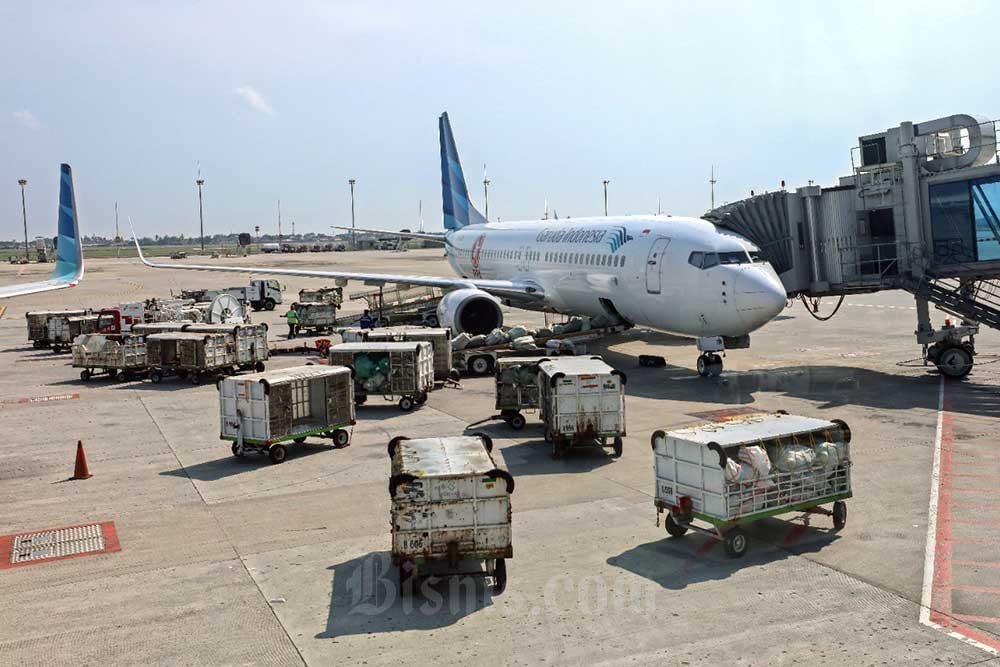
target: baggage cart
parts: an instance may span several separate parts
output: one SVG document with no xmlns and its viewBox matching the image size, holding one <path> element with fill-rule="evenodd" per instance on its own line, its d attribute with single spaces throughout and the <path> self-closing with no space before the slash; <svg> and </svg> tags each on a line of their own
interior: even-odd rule
<svg viewBox="0 0 1000 667">
<path fill-rule="evenodd" d="M 88 314 L 79 316 L 54 316 L 48 320 L 48 336 L 53 353 L 59 354 L 69 349 L 76 337 L 83 334 L 92 333 L 97 331 L 99 316 Z"/>
<path fill-rule="evenodd" d="M 49 335 L 49 320 L 55 317 L 70 317 L 90 314 L 90 309 L 66 309 L 62 310 L 52 310 L 32 311 L 26 312 L 26 318 L 28 334 L 28 340 L 32 342 L 34 349 L 40 349 L 48 348 L 51 343 Z"/>
<path fill-rule="evenodd" d="M 802 512 L 807 522 L 810 514 L 821 514 L 832 517 L 834 531 L 846 525 L 847 507 L 844 501 L 852 496 L 850 447 L 851 433 L 846 423 L 839 420 L 829 421 L 779 412 L 772 414 L 755 414 L 737 417 L 724 422 L 699 425 L 667 432 L 658 430 L 651 435 L 651 445 L 654 453 L 655 501 L 658 523 L 660 514 L 666 513 L 665 528 L 672 537 L 681 537 L 689 530 L 697 530 L 723 542 L 726 553 L 733 558 L 743 556 L 749 549 L 750 539 L 741 526 L 766 518 L 786 513 Z M 710 529 L 695 525 L 694 520 L 709 524 Z M 820 507 L 832 503 L 831 509 Z"/>
<path fill-rule="evenodd" d="M 495 408 L 500 411 L 500 416 L 512 429 L 519 430 L 525 426 L 526 420 L 522 412 L 538 410 L 540 405 L 540 393 L 538 381 L 539 363 L 548 359 L 510 357 L 508 358 L 499 358 L 496 363 Z"/>
<path fill-rule="evenodd" d="M 355 401 L 358 406 L 365 403 L 369 395 L 380 395 L 390 401 L 397 400 L 401 410 L 408 411 L 424 403 L 433 387 L 433 355 L 430 343 L 423 341 L 405 342 L 362 342 L 340 343 L 329 348 L 328 357 L 330 365 L 349 366 L 354 370 L 355 388 Z"/>
<path fill-rule="evenodd" d="M 97 375 L 105 375 L 113 380 L 117 378 L 128 380 L 144 375 L 148 368 L 145 339 L 141 336 L 126 333 L 122 334 L 95 334 L 83 334 L 72 343 L 73 368 L 81 368 L 80 379 L 85 382 Z"/>
<path fill-rule="evenodd" d="M 188 378 L 192 384 L 199 384 L 207 377 L 234 373 L 237 367 L 235 349 L 225 333 L 199 333 L 182 331 L 152 334 L 145 336 L 149 369 L 149 379 L 154 383 L 160 383 L 165 376 L 174 375 L 182 379 Z"/>
<path fill-rule="evenodd" d="M 467 436 L 410 439 L 403 437 L 393 438 L 388 445 L 391 467 L 389 490 L 391 500 L 392 562 L 398 568 L 401 594 L 411 590 L 421 576 L 469 576 L 492 577 L 494 594 L 501 594 L 505 588 L 507 577 L 505 559 L 512 557 L 511 512 L 510 499 L 515 483 L 509 472 L 498 467 L 491 456 L 492 442 L 484 433 Z"/>
<path fill-rule="evenodd" d="M 355 424 L 354 386 L 351 370 L 347 367 L 310 365 L 235 377 L 225 378 L 219 383 L 220 397 L 220 439 L 232 441 L 233 456 L 242 457 L 247 451 L 267 453 L 273 463 L 282 463 L 287 457 L 288 442 L 303 443 L 308 437 L 329 438 L 338 449 L 350 444 L 350 432 L 345 428 Z"/>
<path fill-rule="evenodd" d="M 133 324 L 130 331 L 134 334 L 139 335 L 146 335 L 171 332 L 181 332 L 191 322 L 175 321 L 177 322 L 169 321 L 165 322 L 155 322 L 139 323 Z"/>
<path fill-rule="evenodd" d="M 615 457 L 622 455 L 623 438 L 626 434 L 624 398 L 625 375 L 606 364 L 599 355 L 583 357 L 562 357 L 539 361 L 540 415 L 544 424 L 546 441 L 552 443 L 552 458 L 561 458 L 570 447 L 589 445 L 612 448 Z"/>
<path fill-rule="evenodd" d="M 402 326 L 398 327 L 380 328 L 362 331 L 365 340 L 374 341 L 425 341 L 430 342 L 432 346 L 434 366 L 434 377 L 435 381 L 443 382 L 449 379 L 458 379 L 458 373 L 453 368 L 453 360 L 450 329 L 425 327 Z"/>
<path fill-rule="evenodd" d="M 299 302 L 296 310 L 299 316 L 299 329 L 310 329 L 318 334 L 331 332 L 336 323 L 337 306 L 331 303 L 315 302 Z"/>
<path fill-rule="evenodd" d="M 264 361 L 269 360 L 268 333 L 268 328 L 266 324 L 222 324 L 195 323 L 184 325 L 181 330 L 185 332 L 202 333 L 220 333 L 226 335 L 229 341 L 234 347 L 236 354 L 236 362 L 241 370 L 253 370 L 260 372 L 265 370 Z"/>
<path fill-rule="evenodd" d="M 319 288 L 308 288 L 300 290 L 298 300 L 299 303 L 319 303 L 332 304 L 337 308 L 341 308 L 343 297 L 343 287 L 321 287 Z"/>
</svg>

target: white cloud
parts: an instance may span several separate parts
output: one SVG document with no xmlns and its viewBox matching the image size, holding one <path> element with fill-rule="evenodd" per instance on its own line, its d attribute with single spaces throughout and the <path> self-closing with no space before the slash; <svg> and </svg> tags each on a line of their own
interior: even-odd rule
<svg viewBox="0 0 1000 667">
<path fill-rule="evenodd" d="M 40 121 L 28 110 L 20 110 L 12 113 L 12 116 L 16 122 L 29 129 L 34 130 L 40 129 L 42 125 Z"/>
<path fill-rule="evenodd" d="M 255 89 L 252 86 L 246 85 L 236 88 L 233 92 L 239 96 L 248 106 L 258 111 L 269 114 L 273 114 L 274 110 L 264 97 Z"/>
</svg>

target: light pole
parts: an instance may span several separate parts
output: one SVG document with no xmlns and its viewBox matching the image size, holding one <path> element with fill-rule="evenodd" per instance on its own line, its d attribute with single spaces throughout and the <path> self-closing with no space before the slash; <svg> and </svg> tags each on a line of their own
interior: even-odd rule
<svg viewBox="0 0 1000 667">
<path fill-rule="evenodd" d="M 28 181 L 22 178 L 17 180 L 21 188 L 22 200 L 22 212 L 24 227 L 24 236 L 25 260 L 28 261 L 29 257 L 28 235 L 27 230 L 26 214 L 25 191 L 25 187 Z"/>
<path fill-rule="evenodd" d="M 489 214 L 488 201 L 488 188 L 491 182 L 489 179 L 484 178 L 483 182 L 484 188 L 485 217 L 488 221 Z"/>
<path fill-rule="evenodd" d="M 356 179 L 352 178 L 347 182 L 349 182 L 351 197 L 351 238 L 351 247 L 352 251 L 356 249 L 355 226 L 355 203 L 354 190 L 356 182 Z"/>
<path fill-rule="evenodd" d="M 608 215 L 608 202 L 607 191 L 608 185 L 610 181 L 607 179 L 603 179 L 604 199 L 604 216 L 607 217 Z"/>
<path fill-rule="evenodd" d="M 206 180 L 200 178 L 196 180 L 196 184 L 198 187 L 199 210 L 201 245 L 201 251 L 203 255 L 205 248 L 204 245 L 204 233 L 203 216 L 202 193 L 202 188 Z"/>
</svg>

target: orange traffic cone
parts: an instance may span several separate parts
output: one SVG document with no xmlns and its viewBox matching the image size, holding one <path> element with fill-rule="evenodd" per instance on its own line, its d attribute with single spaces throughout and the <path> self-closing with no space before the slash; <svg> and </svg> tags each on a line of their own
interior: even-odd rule
<svg viewBox="0 0 1000 667">
<path fill-rule="evenodd" d="M 73 479 L 78 480 L 88 479 L 93 476 L 89 472 L 88 465 L 82 443 L 82 441 L 78 441 Z"/>
</svg>

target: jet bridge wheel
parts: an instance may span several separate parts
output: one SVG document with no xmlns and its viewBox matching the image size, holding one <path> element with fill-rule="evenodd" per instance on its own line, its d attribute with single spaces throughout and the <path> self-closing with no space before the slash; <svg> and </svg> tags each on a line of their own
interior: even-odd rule
<svg viewBox="0 0 1000 667">
<path fill-rule="evenodd" d="M 699 356 L 697 362 L 697 371 L 700 377 L 716 377 L 721 374 L 723 367 L 723 363 L 722 359 L 719 355 L 712 353 L 706 353 Z"/>
<path fill-rule="evenodd" d="M 954 346 L 946 349 L 939 353 L 936 365 L 939 370 L 943 375 L 954 378 L 962 378 L 969 374 L 972 368 L 973 360 L 972 353 L 964 347 L 958 346 Z"/>
</svg>

